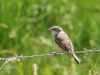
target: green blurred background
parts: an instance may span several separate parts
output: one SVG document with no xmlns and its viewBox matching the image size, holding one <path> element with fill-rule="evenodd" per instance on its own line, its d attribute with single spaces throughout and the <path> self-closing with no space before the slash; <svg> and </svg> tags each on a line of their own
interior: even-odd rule
<svg viewBox="0 0 100 75">
<path fill-rule="evenodd" d="M 54 25 L 60 25 L 69 36 L 73 42 L 74 46 L 75 46 L 75 50 L 81 51 L 84 48 L 88 49 L 92 49 L 96 48 L 99 49 L 100 41 L 100 0 L 0 0 L 0 57 L 10 57 L 16 55 L 14 54 L 21 55 L 31 55 L 48 53 L 53 52 L 58 50 L 55 45 L 50 32 L 46 29 Z M 54 56 L 43 57 L 37 58 L 31 58 L 23 60 L 19 62 L 13 62 L 6 64 L 2 70 L 0 70 L 0 75 L 34 75 L 32 65 L 36 64 L 38 68 L 37 71 L 38 75 L 100 75 L 100 53 L 95 53 L 91 54 L 87 54 L 89 55 L 83 54 L 78 54 L 78 56 L 81 60 L 83 62 L 79 65 L 74 62 L 76 61 L 72 61 L 69 56 L 65 55 L 56 57 Z M 3 61 L 0 61 L 0 64 L 3 64 Z"/>
</svg>

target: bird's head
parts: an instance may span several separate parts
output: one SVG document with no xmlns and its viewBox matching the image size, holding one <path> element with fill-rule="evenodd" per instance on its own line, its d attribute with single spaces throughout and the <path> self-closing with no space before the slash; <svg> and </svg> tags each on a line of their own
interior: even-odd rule
<svg viewBox="0 0 100 75">
<path fill-rule="evenodd" d="M 53 26 L 48 29 L 48 30 L 52 32 L 53 34 L 57 34 L 61 31 L 62 31 L 64 30 L 60 27 L 58 26 Z"/>
</svg>

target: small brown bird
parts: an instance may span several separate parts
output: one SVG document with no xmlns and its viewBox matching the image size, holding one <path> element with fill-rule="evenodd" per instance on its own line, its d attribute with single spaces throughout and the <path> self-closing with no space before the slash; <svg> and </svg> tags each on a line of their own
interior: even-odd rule
<svg viewBox="0 0 100 75">
<path fill-rule="evenodd" d="M 52 26 L 52 27 L 48 29 L 48 30 L 52 32 L 53 36 L 54 36 L 55 42 L 58 46 L 59 47 L 60 47 L 63 52 L 68 52 L 72 57 L 73 55 L 73 57 L 78 64 L 80 64 L 80 62 L 79 58 L 75 55 L 74 50 L 73 43 L 72 42 L 68 36 L 63 30 L 61 27 L 57 26 Z"/>
</svg>

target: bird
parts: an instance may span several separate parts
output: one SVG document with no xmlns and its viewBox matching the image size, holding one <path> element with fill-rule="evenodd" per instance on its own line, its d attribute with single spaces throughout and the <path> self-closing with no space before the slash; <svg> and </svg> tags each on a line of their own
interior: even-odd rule
<svg viewBox="0 0 100 75">
<path fill-rule="evenodd" d="M 74 47 L 72 42 L 68 36 L 61 27 L 57 26 L 53 26 L 48 29 L 48 30 L 52 32 L 55 42 L 57 45 L 61 50 L 63 52 L 67 53 L 68 52 L 75 60 L 78 64 L 80 64 L 80 60 L 76 55 L 74 51 Z"/>
</svg>

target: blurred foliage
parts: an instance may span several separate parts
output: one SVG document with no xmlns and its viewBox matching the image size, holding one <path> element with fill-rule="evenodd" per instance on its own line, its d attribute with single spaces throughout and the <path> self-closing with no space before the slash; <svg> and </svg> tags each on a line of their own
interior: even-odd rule
<svg viewBox="0 0 100 75">
<path fill-rule="evenodd" d="M 74 44 L 75 48 L 75 50 L 83 50 L 83 48 L 89 49 L 98 48 L 99 48 L 100 40 L 99 41 L 100 35 L 100 0 L 51 0 L 0 0 L 0 57 L 5 57 L 14 56 L 14 54 L 22 55 L 20 54 L 27 55 L 40 54 L 47 53 L 55 51 L 57 49 L 53 42 L 51 35 L 51 34 L 47 29 L 52 26 L 55 25 L 61 26 L 64 30 L 69 36 L 72 40 Z M 38 75 L 87 75 L 100 75 L 100 67 L 99 63 L 100 63 L 99 57 L 99 53 L 96 53 L 88 56 L 82 54 L 80 55 L 79 56 L 83 63 L 79 65 L 75 63 L 70 61 L 70 57 L 66 56 L 51 57 L 38 58 L 30 59 L 25 59 L 25 60 L 18 63 L 13 63 L 6 65 L 4 69 L 0 71 L 0 75 L 33 75 L 32 68 L 32 64 L 36 63 L 38 66 Z M 3 63 L 1 62 L 0 62 L 1 65 Z"/>
</svg>

